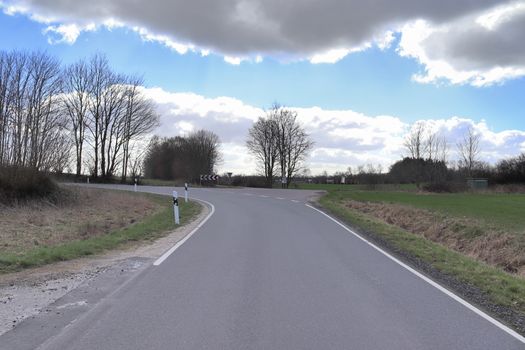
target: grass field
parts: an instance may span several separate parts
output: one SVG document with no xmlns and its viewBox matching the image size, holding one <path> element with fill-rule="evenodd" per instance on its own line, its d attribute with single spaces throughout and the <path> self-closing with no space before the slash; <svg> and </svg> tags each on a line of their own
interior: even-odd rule
<svg viewBox="0 0 525 350">
<path fill-rule="evenodd" d="M 352 184 L 326 184 L 304 183 L 291 183 L 290 186 L 291 189 L 317 190 L 334 191 L 349 191 L 370 190 L 370 185 Z M 374 186 L 374 190 L 395 191 L 417 191 L 416 185 L 412 184 L 379 184 Z"/>
<path fill-rule="evenodd" d="M 498 226 L 502 228 L 515 232 L 524 233 L 525 227 L 525 194 L 477 193 L 467 193 L 439 194 L 393 191 L 365 191 L 353 190 L 355 191 L 334 192 L 332 197 L 339 200 L 344 199 L 406 205 L 422 209 L 440 212 L 453 217 L 466 217 L 478 220 L 490 225 Z"/>
<path fill-rule="evenodd" d="M 156 186 L 160 186 L 179 187 L 184 186 L 184 182 L 183 181 L 173 180 L 169 180 L 149 179 L 141 179 L 141 185 Z"/>
<path fill-rule="evenodd" d="M 164 196 L 150 194 L 114 191 L 108 191 L 117 195 L 117 197 L 126 196 L 130 202 L 134 201 L 151 203 L 151 210 L 143 217 L 137 220 L 128 220 L 117 228 L 111 225 L 103 226 L 95 234 L 83 235 L 85 222 L 77 221 L 68 225 L 69 231 L 63 228 L 69 214 L 65 212 L 62 219 L 46 223 L 48 230 L 53 231 L 52 225 L 63 233 L 60 237 L 56 237 L 51 241 L 45 241 L 36 245 L 31 245 L 20 243 L 16 245 L 14 249 L 0 249 L 0 273 L 14 271 L 24 268 L 38 266 L 58 261 L 62 261 L 99 253 L 121 246 L 126 243 L 136 241 L 157 239 L 176 228 L 173 218 L 173 208 L 171 198 Z M 187 203 L 180 203 L 181 226 L 189 223 L 201 211 L 201 207 L 198 203 L 191 201 Z M 106 207 L 102 206 L 92 212 L 95 217 L 106 215 Z M 85 218 L 88 224 L 92 218 L 88 215 Z M 56 208 L 58 212 L 62 208 Z M 24 226 L 23 221 L 19 225 Z M 114 203 L 117 207 L 119 202 Z M 23 231 L 18 234 L 24 235 Z M 8 238 L 11 243 L 12 238 Z M 86 191 L 94 191 L 90 189 Z"/>
</svg>

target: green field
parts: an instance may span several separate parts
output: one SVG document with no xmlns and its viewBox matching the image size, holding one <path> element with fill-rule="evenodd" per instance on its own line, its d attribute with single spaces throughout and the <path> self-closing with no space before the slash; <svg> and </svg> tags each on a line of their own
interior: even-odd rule
<svg viewBox="0 0 525 350">
<path fill-rule="evenodd" d="M 326 184 L 304 183 L 290 183 L 290 189 L 318 190 L 333 191 L 348 191 L 369 190 L 371 185 L 345 184 Z M 417 189 L 416 185 L 412 184 L 379 184 L 374 186 L 374 190 L 395 191 L 416 191 Z"/>
<path fill-rule="evenodd" d="M 184 182 L 183 182 L 176 180 L 169 180 L 149 179 L 141 179 L 140 183 L 141 185 L 156 186 L 160 186 L 179 187 L 184 186 Z"/>
<path fill-rule="evenodd" d="M 355 190 L 353 191 L 332 191 L 331 197 L 338 200 L 348 199 L 360 201 L 381 202 L 393 204 L 400 204 L 442 213 L 454 217 L 465 217 L 474 219 L 490 225 L 521 233 L 525 230 L 525 194 L 479 193 L 469 193 L 437 194 L 395 191 L 365 191 Z"/>
</svg>

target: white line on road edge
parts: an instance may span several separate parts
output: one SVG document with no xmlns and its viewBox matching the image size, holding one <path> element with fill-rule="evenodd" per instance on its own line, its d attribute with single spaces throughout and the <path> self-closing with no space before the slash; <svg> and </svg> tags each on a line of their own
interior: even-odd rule
<svg viewBox="0 0 525 350">
<path fill-rule="evenodd" d="M 153 263 L 154 267 L 159 265 L 165 260 L 183 244 L 197 231 L 209 220 L 214 213 L 215 212 L 215 208 L 213 204 L 209 202 L 202 200 L 197 200 L 200 201 L 206 204 L 211 207 L 211 212 L 207 215 L 205 219 L 198 224 L 191 232 L 182 239 L 179 241 L 171 248 L 167 251 Z"/>
<path fill-rule="evenodd" d="M 290 200 L 295 203 L 299 203 L 299 201 L 297 200 Z"/>
<path fill-rule="evenodd" d="M 417 271 L 399 260 L 369 241 L 326 213 L 308 204 L 304 204 L 308 207 L 322 214 L 370 246 L 407 270 L 431 285 L 448 296 L 483 318 L 518 340 L 523 343 L 525 343 L 525 338 L 510 328 L 493 318 L 455 294 L 453 293 L 436 282 Z"/>
</svg>

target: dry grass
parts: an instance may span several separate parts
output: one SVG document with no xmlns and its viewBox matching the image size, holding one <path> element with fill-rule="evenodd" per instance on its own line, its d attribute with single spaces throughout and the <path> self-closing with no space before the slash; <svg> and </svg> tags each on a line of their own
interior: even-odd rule
<svg viewBox="0 0 525 350">
<path fill-rule="evenodd" d="M 491 193 L 525 193 L 525 185 L 519 184 L 508 184 L 506 185 L 497 185 L 489 187 L 486 191 L 486 192 Z"/>
<path fill-rule="evenodd" d="M 455 218 L 439 213 L 396 204 L 365 202 L 346 200 L 344 206 L 377 218 L 389 224 L 394 225 L 412 233 L 421 235 L 435 242 L 474 258 L 504 269 L 505 271 L 525 276 L 525 235 L 506 232 L 482 223 L 471 218 Z"/>
<path fill-rule="evenodd" d="M 0 248 L 3 253 L 10 253 L 19 254 L 39 246 L 56 246 L 69 241 L 86 239 L 107 233 L 114 230 L 128 226 L 151 214 L 159 209 L 159 205 L 145 197 L 116 192 L 90 189 L 72 188 L 67 200 L 57 205 L 40 200 L 31 201 L 10 207 L 3 207 L 0 213 Z"/>
</svg>

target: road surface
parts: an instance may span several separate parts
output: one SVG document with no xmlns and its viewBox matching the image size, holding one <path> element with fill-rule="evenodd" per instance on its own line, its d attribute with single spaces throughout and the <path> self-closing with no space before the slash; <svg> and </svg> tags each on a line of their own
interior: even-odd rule
<svg viewBox="0 0 525 350">
<path fill-rule="evenodd" d="M 334 221 L 306 204 L 313 191 L 238 189 L 191 189 L 190 195 L 213 204 L 215 213 L 187 241 L 157 265 L 148 262 L 147 266 L 112 293 L 65 325 L 49 327 L 48 334 L 40 330 L 57 323 L 60 315 L 48 315 L 49 320 L 37 322 L 29 320 L 0 338 L 0 348 L 12 350 L 25 348 L 58 349 L 345 349 L 403 350 L 416 349 L 476 349 L 525 349 L 523 338 L 474 309 L 395 261 Z M 170 194 L 173 188 L 141 186 L 139 190 Z"/>
</svg>

